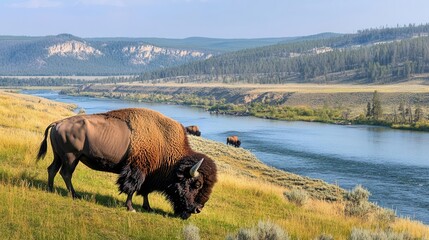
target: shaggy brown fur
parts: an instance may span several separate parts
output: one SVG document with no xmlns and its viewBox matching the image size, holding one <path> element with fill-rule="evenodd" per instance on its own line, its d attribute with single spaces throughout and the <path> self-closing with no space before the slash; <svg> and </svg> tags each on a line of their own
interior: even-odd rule
<svg viewBox="0 0 429 240">
<path fill-rule="evenodd" d="M 241 142 L 238 137 L 234 135 L 235 136 L 231 136 L 227 137 L 227 145 L 232 145 L 236 147 L 240 147 L 241 143 Z"/>
<path fill-rule="evenodd" d="M 103 114 L 104 115 L 120 119 L 127 123 L 131 131 L 131 139 L 128 156 L 128 163 L 137 166 L 142 170 L 144 174 L 150 174 L 161 167 L 172 166 L 174 163 L 192 152 L 187 139 L 184 128 L 180 123 L 157 112 L 152 110 L 146 109 L 130 108 L 132 109 L 123 109 L 111 111 Z"/>
</svg>

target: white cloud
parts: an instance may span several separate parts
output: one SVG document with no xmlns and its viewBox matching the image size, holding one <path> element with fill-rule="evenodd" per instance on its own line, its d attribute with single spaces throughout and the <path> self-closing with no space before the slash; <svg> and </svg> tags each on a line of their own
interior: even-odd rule
<svg viewBox="0 0 429 240">
<path fill-rule="evenodd" d="M 52 8 L 59 7 L 63 4 L 62 3 L 58 1 L 46 0 L 26 0 L 28 1 L 24 1 L 12 3 L 10 5 L 11 7 L 20 8 Z"/>
</svg>

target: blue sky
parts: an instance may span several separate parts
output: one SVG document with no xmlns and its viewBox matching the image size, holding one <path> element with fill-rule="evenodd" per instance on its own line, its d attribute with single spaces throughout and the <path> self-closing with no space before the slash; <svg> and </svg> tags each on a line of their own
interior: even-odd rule
<svg viewBox="0 0 429 240">
<path fill-rule="evenodd" d="M 392 27 L 412 23 L 429 23 L 429 0 L 423 0 L 139 0 L 4 0 L 0 0 L 0 35 L 19 35 L 34 36 L 55 35 L 61 33 L 69 33 L 82 37 L 152 37 L 183 38 L 195 36 L 225 38 L 254 38 L 300 36 L 326 32 L 352 33 L 365 28 L 388 26 Z"/>
</svg>

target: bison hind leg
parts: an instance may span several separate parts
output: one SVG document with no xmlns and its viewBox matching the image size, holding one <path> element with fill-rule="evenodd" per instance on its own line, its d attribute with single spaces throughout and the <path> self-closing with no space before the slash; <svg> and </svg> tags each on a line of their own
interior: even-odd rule
<svg viewBox="0 0 429 240">
<path fill-rule="evenodd" d="M 54 157 L 53 161 L 47 170 L 48 170 L 48 190 L 53 193 L 53 189 L 54 179 L 56 175 L 60 168 L 61 168 L 62 164 L 60 157 L 55 153 L 54 152 Z"/>
<path fill-rule="evenodd" d="M 120 193 L 124 193 L 128 194 L 126 202 L 127 209 L 130 211 L 134 211 L 133 207 L 132 206 L 132 198 L 134 193 L 139 190 L 144 182 L 145 178 L 145 174 L 137 167 L 134 167 L 130 165 L 126 165 L 122 170 L 119 177 L 117 181 L 117 183 L 119 186 Z"/>
</svg>

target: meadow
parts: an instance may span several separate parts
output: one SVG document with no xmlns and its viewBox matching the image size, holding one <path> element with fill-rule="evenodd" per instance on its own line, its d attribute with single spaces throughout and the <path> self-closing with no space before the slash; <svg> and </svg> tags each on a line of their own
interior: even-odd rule
<svg viewBox="0 0 429 240">
<path fill-rule="evenodd" d="M 149 195 L 154 213 L 140 212 L 135 213 L 127 212 L 124 206 L 126 195 L 119 195 L 115 182 L 117 175 L 92 170 L 80 163 L 73 176 L 73 182 L 76 190 L 84 198 L 74 201 L 69 195 L 60 175 L 55 178 L 55 193 L 47 193 L 47 166 L 52 162 L 52 154 L 50 146 L 46 159 L 36 162 L 35 158 L 46 126 L 53 121 L 74 115 L 72 111 L 75 106 L 52 102 L 44 99 L 7 92 L 0 92 L 0 203 L 0 216 L 2 220 L 0 231 L 2 239 L 184 239 L 183 229 L 191 224 L 197 227 L 202 239 L 225 239 L 229 236 L 234 236 L 239 230 L 257 225 L 259 221 L 270 221 L 288 233 L 291 239 L 317 239 L 322 236 L 329 236 L 335 239 L 349 239 L 353 229 L 365 229 L 373 231 L 392 231 L 396 233 L 407 233 L 411 238 L 424 239 L 429 238 L 429 227 L 418 222 L 400 218 L 392 218 L 388 211 L 370 203 L 372 210 L 363 215 L 347 215 L 347 207 L 350 202 L 347 198 L 347 191 L 331 184 L 285 172 L 265 165 L 247 150 L 234 148 L 218 142 L 196 137 L 189 137 L 193 148 L 208 155 L 215 160 L 219 170 L 218 182 L 215 186 L 211 197 L 202 212 L 185 221 L 173 216 L 172 208 L 160 193 L 154 193 Z M 308 200 L 299 204 L 285 198 L 285 194 L 297 189 L 303 190 L 309 195 Z M 134 197 L 135 209 L 140 209 L 142 197 Z"/>
</svg>

